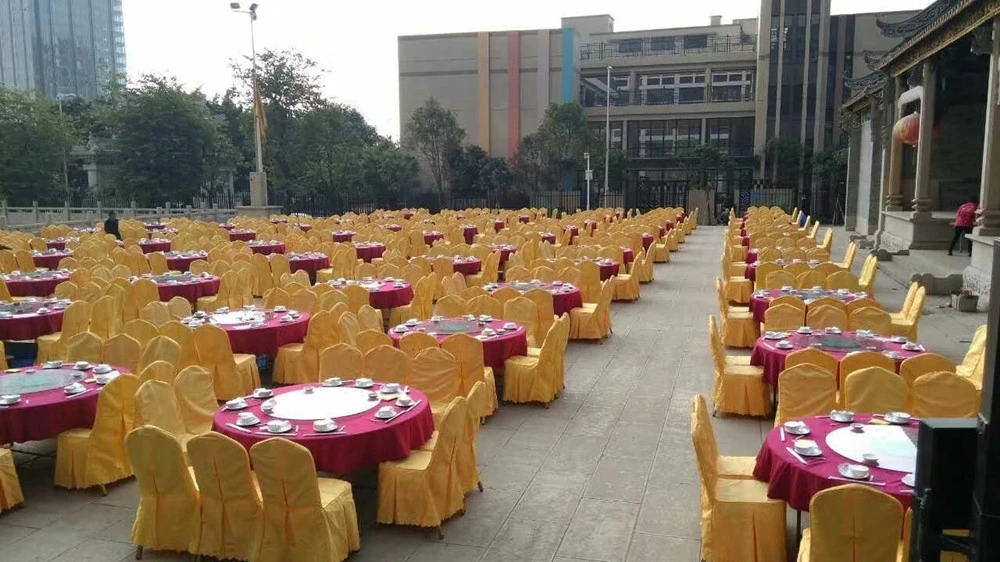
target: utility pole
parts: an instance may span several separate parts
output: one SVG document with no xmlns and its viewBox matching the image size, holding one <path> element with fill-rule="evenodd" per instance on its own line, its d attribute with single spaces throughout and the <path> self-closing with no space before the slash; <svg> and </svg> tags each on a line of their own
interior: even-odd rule
<svg viewBox="0 0 1000 562">
<path fill-rule="evenodd" d="M 610 112 L 611 90 L 611 77 L 612 65 L 607 65 L 607 83 L 606 116 L 605 126 L 606 132 L 605 163 L 604 161 L 604 186 L 602 198 L 602 207 L 606 202 L 606 197 L 608 190 L 609 166 L 610 142 L 611 137 L 610 130 Z"/>
</svg>

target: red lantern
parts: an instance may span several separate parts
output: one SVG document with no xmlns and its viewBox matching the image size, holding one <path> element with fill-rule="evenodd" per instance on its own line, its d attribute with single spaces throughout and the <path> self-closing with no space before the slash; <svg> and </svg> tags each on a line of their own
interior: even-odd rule
<svg viewBox="0 0 1000 562">
<path fill-rule="evenodd" d="M 899 119 L 894 126 L 893 131 L 893 137 L 905 144 L 914 145 L 918 144 L 919 138 L 920 116 L 919 112 L 914 112 Z"/>
</svg>

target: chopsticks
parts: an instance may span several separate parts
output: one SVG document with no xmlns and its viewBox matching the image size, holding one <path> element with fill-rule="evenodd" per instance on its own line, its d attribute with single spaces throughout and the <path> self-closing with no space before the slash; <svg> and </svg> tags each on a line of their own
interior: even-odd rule
<svg viewBox="0 0 1000 562">
<path fill-rule="evenodd" d="M 838 477 L 832 475 L 827 477 L 830 480 L 852 483 L 865 484 L 884 487 L 886 483 L 874 481 L 866 480 L 856 480 Z"/>
<path fill-rule="evenodd" d="M 252 430 L 242 427 L 232 423 L 225 424 L 229 427 L 248 434 L 252 434 L 253 432 Z"/>
<path fill-rule="evenodd" d="M 807 467 L 809 463 L 802 457 L 790 447 L 786 447 L 785 449 L 794 457 L 801 463 Z"/>
</svg>

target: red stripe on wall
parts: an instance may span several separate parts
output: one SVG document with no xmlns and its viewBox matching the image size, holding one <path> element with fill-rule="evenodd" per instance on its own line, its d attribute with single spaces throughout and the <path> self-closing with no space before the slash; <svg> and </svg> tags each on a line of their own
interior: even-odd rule
<svg viewBox="0 0 1000 562">
<path fill-rule="evenodd" d="M 508 156 L 513 156 L 518 150 L 520 138 L 520 56 L 519 31 L 509 31 L 507 35 L 508 77 Z"/>
</svg>

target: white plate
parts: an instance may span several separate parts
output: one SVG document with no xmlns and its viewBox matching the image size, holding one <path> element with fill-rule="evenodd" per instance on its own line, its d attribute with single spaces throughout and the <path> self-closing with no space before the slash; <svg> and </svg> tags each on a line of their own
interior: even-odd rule
<svg viewBox="0 0 1000 562">
<path fill-rule="evenodd" d="M 241 410 L 247 408 L 249 404 L 245 403 L 244 404 L 239 406 L 226 404 L 225 407 L 227 410 L 234 411 Z"/>
<path fill-rule="evenodd" d="M 911 488 L 915 486 L 915 473 L 909 473 L 902 477 L 901 482 L 905 485 Z"/>
<path fill-rule="evenodd" d="M 329 433 L 337 431 L 340 428 L 336 424 L 332 424 L 322 429 L 318 428 L 314 425 L 312 430 L 318 433 Z"/>
<path fill-rule="evenodd" d="M 254 426 L 260 423 L 260 420 L 255 416 L 252 421 L 243 422 L 237 418 L 236 425 L 242 427 L 249 427 Z"/>
<path fill-rule="evenodd" d="M 775 346 L 779 349 L 785 350 L 792 349 L 793 345 L 789 342 L 779 341 Z"/>
<path fill-rule="evenodd" d="M 817 457 L 822 456 L 823 452 L 818 446 L 807 450 L 793 449 L 800 455 L 804 457 Z"/>
<path fill-rule="evenodd" d="M 395 411 L 391 413 L 384 414 L 380 411 L 375 412 L 375 417 L 381 419 L 388 419 L 396 415 Z"/>
<path fill-rule="evenodd" d="M 361 383 L 355 382 L 355 387 L 364 389 L 366 388 L 370 388 L 374 386 L 374 382 L 365 383 Z"/>
<path fill-rule="evenodd" d="M 276 431 L 271 429 L 270 427 L 267 427 L 267 431 L 270 433 L 275 434 L 281 434 L 291 432 L 292 428 L 291 424 L 289 424 Z"/>
</svg>

